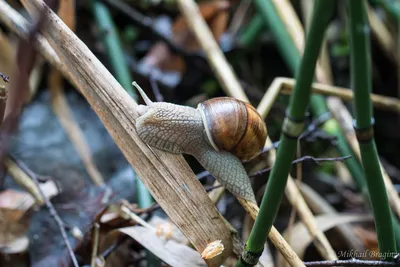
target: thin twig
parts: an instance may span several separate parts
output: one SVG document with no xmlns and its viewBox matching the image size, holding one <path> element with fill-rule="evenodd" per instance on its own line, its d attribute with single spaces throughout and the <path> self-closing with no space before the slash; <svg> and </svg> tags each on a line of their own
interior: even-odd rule
<svg viewBox="0 0 400 267">
<path fill-rule="evenodd" d="M 207 187 L 205 189 L 207 193 L 214 190 L 218 188 L 221 188 L 222 186 L 223 185 L 219 184 L 218 185 Z"/>
<path fill-rule="evenodd" d="M 302 162 L 311 161 L 317 164 L 318 164 L 321 162 L 338 161 L 342 162 L 347 159 L 351 158 L 351 156 L 350 155 L 346 156 L 333 158 L 315 158 L 311 156 L 304 156 L 300 158 L 293 161 L 293 164 L 298 164 L 296 163 Z"/>
<path fill-rule="evenodd" d="M 311 161 L 317 164 L 318 164 L 321 162 L 325 162 L 338 161 L 342 162 L 347 159 L 352 157 L 350 156 L 350 154 L 349 156 L 338 157 L 330 158 L 315 158 L 311 156 L 305 156 L 300 158 L 293 161 L 292 160 L 292 164 L 296 164 L 302 162 Z M 257 176 L 267 172 L 271 171 L 272 167 L 270 167 L 256 172 L 249 175 L 251 177 Z"/>
<path fill-rule="evenodd" d="M 0 78 L 2 78 L 4 82 L 10 83 L 9 82 L 9 77 L 3 73 L 1 71 L 0 74 Z"/>
<path fill-rule="evenodd" d="M 65 244 L 70 255 L 72 261 L 75 267 L 79 267 L 78 262 L 71 246 L 68 240 L 67 233 L 66 235 L 65 227 L 63 222 L 59 216 L 56 210 L 52 204 L 46 196 L 40 187 L 38 179 L 35 173 L 34 173 L 23 163 L 20 160 L 14 159 L 17 164 L 20 168 L 24 170 L 24 172 L 30 176 L 34 182 L 43 198 L 48 209 L 51 215 L 57 224 L 63 238 Z"/>
<path fill-rule="evenodd" d="M 98 251 L 99 237 L 99 233 L 100 225 L 97 223 L 95 223 L 94 226 L 94 232 L 93 245 L 92 254 L 91 263 L 91 267 L 96 267 L 96 260 Z"/>
<path fill-rule="evenodd" d="M 277 142 L 272 143 L 272 145 L 267 147 L 264 147 L 262 151 L 257 155 L 257 157 L 261 155 L 269 153 L 272 150 L 274 150 L 278 148 L 280 141 L 275 141 Z M 243 161 L 243 163 L 246 163 L 252 161 L 250 160 L 248 161 Z"/>
<path fill-rule="evenodd" d="M 351 158 L 350 154 L 347 156 L 340 157 L 326 158 L 317 158 L 310 156 L 304 156 L 293 161 L 292 160 L 292 164 L 297 164 L 303 162 L 312 162 L 319 165 L 321 162 L 325 162 L 338 161 L 342 162 L 347 159 Z M 271 167 L 253 173 L 249 175 L 250 178 L 263 174 L 267 172 L 271 171 L 272 167 Z M 199 180 L 203 179 L 208 176 L 211 175 L 208 171 L 205 171 L 201 172 L 196 175 Z M 207 191 L 207 192 L 217 188 L 220 186 L 214 186 L 205 190 Z"/>
<path fill-rule="evenodd" d="M 110 246 L 104 250 L 101 254 L 100 258 L 108 259 L 107 258 L 108 256 L 124 242 L 127 240 L 128 240 L 129 236 L 127 235 L 122 235 Z"/>
<path fill-rule="evenodd" d="M 314 94 L 318 94 L 337 97 L 345 101 L 352 101 L 354 96 L 353 92 L 347 88 L 334 86 L 326 84 L 320 83 L 312 83 L 312 91 Z M 380 109 L 395 112 L 400 112 L 400 101 L 398 98 L 385 96 L 371 93 L 370 96 L 374 106 Z M 278 82 L 276 82 L 279 86 L 279 92 L 282 94 L 291 94 L 295 83 L 295 79 L 279 77 L 274 79 Z"/>
</svg>

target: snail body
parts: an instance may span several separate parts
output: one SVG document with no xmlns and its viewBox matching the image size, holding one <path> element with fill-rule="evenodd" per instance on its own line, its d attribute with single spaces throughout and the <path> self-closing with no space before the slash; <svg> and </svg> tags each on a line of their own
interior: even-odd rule
<svg viewBox="0 0 400 267">
<path fill-rule="evenodd" d="M 224 187 L 236 196 L 240 197 L 255 203 L 255 199 L 249 178 L 240 160 L 248 160 L 255 157 L 262 150 L 267 134 L 266 127 L 260 116 L 250 104 L 228 97 L 214 98 L 199 104 L 197 109 L 165 102 L 153 102 L 148 98 L 140 87 L 134 84 L 140 93 L 146 104 L 137 106 L 138 117 L 135 126 L 139 137 L 150 146 L 173 153 L 182 153 L 194 156 L 204 168 L 210 172 Z"/>
</svg>

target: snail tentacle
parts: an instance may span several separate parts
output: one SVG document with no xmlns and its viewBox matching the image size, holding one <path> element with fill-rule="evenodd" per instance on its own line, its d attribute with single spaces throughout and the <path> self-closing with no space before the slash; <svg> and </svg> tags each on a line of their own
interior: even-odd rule
<svg viewBox="0 0 400 267">
<path fill-rule="evenodd" d="M 132 84 L 139 92 L 145 102 L 147 106 L 151 106 L 153 103 L 150 98 L 149 98 L 141 87 L 134 81 L 133 83 L 132 81 Z"/>
</svg>

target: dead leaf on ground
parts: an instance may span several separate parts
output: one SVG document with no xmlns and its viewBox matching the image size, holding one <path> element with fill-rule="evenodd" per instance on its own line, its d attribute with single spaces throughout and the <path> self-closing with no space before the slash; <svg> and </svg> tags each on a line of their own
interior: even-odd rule
<svg viewBox="0 0 400 267">
<path fill-rule="evenodd" d="M 156 234 L 160 237 L 165 237 L 163 238 L 169 237 L 169 239 L 172 239 L 179 243 L 185 244 L 189 241 L 187 239 L 177 226 L 171 221 L 169 219 L 165 219 L 158 216 L 153 216 L 149 222 L 149 224 L 155 227 L 156 229 Z"/>
<path fill-rule="evenodd" d="M 378 260 L 379 260 L 379 250 L 377 236 L 376 232 L 374 231 L 363 228 L 364 227 L 355 226 L 353 230 L 355 234 L 363 243 L 367 251 L 376 252 L 374 253 L 368 253 L 370 254 L 365 256 L 369 256 L 376 255 L 376 257 L 369 257 L 365 259 Z"/>
<path fill-rule="evenodd" d="M 161 42 L 157 42 L 142 60 L 140 64 L 146 65 L 148 69 L 157 68 L 163 71 L 177 72 L 181 75 L 184 73 L 186 68 L 184 60 L 182 56 L 173 54 L 165 43 Z M 231 4 L 227 1 L 213 1 L 211 2 L 199 4 L 199 10 L 209 27 L 214 37 L 218 42 L 219 39 L 226 29 L 228 21 L 229 15 L 228 9 Z M 189 52 L 196 52 L 201 49 L 195 37 L 191 32 L 185 20 L 181 15 L 174 22 L 172 28 L 173 35 L 171 39 L 177 45 Z"/>
<path fill-rule="evenodd" d="M 300 190 L 306 201 L 312 210 L 316 214 L 340 214 L 336 210 L 327 200 L 311 187 L 308 185 L 300 182 Z M 347 224 L 342 224 L 335 227 L 336 233 L 341 236 L 344 241 L 349 247 L 351 249 L 361 251 L 365 248 L 359 238 L 357 238 L 356 234 L 351 225 Z"/>
<path fill-rule="evenodd" d="M 319 215 L 315 217 L 318 228 L 323 232 L 324 232 L 340 224 L 348 223 L 361 222 L 371 221 L 372 217 L 367 215 L 349 214 L 325 214 L 323 215 Z M 291 229 L 290 239 L 287 238 L 288 234 L 287 230 L 283 233 L 283 237 L 287 240 L 289 244 L 295 252 L 302 259 L 304 255 L 306 248 L 312 243 L 312 238 L 306 228 L 302 222 L 298 222 Z M 277 264 L 278 267 L 283 265 Z"/>
<path fill-rule="evenodd" d="M 0 249 L 1 251 L 10 249 L 10 246 L 13 246 L 13 242 L 19 239 L 24 237 L 27 231 L 30 219 L 30 214 L 25 214 L 29 209 L 35 202 L 34 198 L 30 194 L 9 189 L 0 193 Z"/>
<path fill-rule="evenodd" d="M 121 233 L 129 236 L 162 260 L 172 266 L 207 266 L 199 253 L 195 250 L 187 246 L 188 242 L 186 238 L 176 225 L 171 222 L 168 218 L 162 218 L 158 216 L 154 216 L 147 222 L 141 222 L 138 217 L 135 221 L 136 213 L 131 209 L 136 206 L 125 201 L 121 201 L 122 204 L 118 207 L 125 207 L 124 212 L 117 210 L 118 205 L 111 205 L 96 219 L 101 222 L 100 235 L 100 252 L 108 248 L 120 237 Z M 107 258 L 107 266 L 111 266 L 112 261 L 114 265 L 116 259 L 113 254 L 125 253 L 126 246 L 123 244 Z M 126 227 L 120 227 L 127 224 L 142 223 L 147 227 L 137 225 Z M 181 255 L 185 255 L 185 260 L 182 259 Z M 109 229 L 114 226 L 114 230 Z M 132 216 L 128 214 L 133 213 Z M 119 225 L 118 229 L 115 228 Z"/>
<path fill-rule="evenodd" d="M 131 227 L 122 228 L 112 231 L 108 236 L 106 241 L 102 247 L 107 248 L 121 233 L 129 236 L 139 242 L 140 244 L 159 258 L 168 264 L 175 267 L 179 267 L 194 266 L 203 267 L 207 266 L 199 253 L 195 250 L 185 245 L 180 244 L 173 240 L 166 240 L 158 237 L 153 229 L 149 229 L 141 226 L 135 226 Z"/>
<path fill-rule="evenodd" d="M 26 192 L 10 189 L 0 192 L 0 251 L 3 253 L 16 253 L 24 251 L 30 243 L 25 235 L 27 231 L 30 222 L 30 218 L 32 214 L 32 210 L 36 202 L 35 198 L 30 194 Z M 58 194 L 58 190 L 53 180 L 49 180 L 44 183 L 40 184 L 40 186 L 46 197 L 50 198 Z"/>
</svg>

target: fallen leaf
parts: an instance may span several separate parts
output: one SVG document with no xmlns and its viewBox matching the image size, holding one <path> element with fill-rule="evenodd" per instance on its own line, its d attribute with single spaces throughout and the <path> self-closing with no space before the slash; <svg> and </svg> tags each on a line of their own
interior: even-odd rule
<svg viewBox="0 0 400 267">
<path fill-rule="evenodd" d="M 2 248 L 1 247 L 1 252 L 4 254 L 14 254 L 23 252 L 27 250 L 29 244 L 29 240 L 26 236 L 22 236 L 22 237 L 16 239 L 12 241 L 7 244 Z"/>
<path fill-rule="evenodd" d="M 339 214 L 335 209 L 328 201 L 312 188 L 306 184 L 300 182 L 300 189 L 302 194 L 312 210 L 316 214 Z M 362 242 L 357 237 L 353 229 L 350 224 L 342 224 L 336 227 L 335 226 L 335 231 L 340 235 L 349 247 L 351 249 L 360 251 L 364 249 Z"/>
<path fill-rule="evenodd" d="M 27 214 L 27 211 L 34 205 L 35 201 L 33 197 L 29 194 L 24 192 L 20 192 L 15 190 L 10 189 L 0 193 L 0 250 L 4 253 L 3 249 L 6 250 L 16 250 L 11 248 L 15 246 L 15 242 L 19 239 L 25 238 L 29 223 L 31 214 Z"/>
<path fill-rule="evenodd" d="M 0 192 L 0 250 L 5 254 L 7 250 L 13 253 L 21 252 L 21 249 L 26 249 L 29 242 L 25 235 L 28 229 L 30 219 L 32 212 L 31 212 L 36 202 L 35 198 L 30 193 L 9 189 L 4 191 Z M 53 180 L 48 180 L 44 183 L 40 184 L 41 189 L 47 198 L 50 198 L 58 194 L 58 189 Z"/>
<path fill-rule="evenodd" d="M 134 239 L 144 247 L 166 263 L 174 267 L 199 266 L 207 266 L 199 253 L 195 250 L 185 245 L 178 243 L 172 239 L 166 240 L 157 236 L 155 230 L 146 228 L 141 226 L 134 226 L 130 227 L 122 228 L 110 232 L 102 246 L 103 250 L 109 246 L 121 233 L 129 236 Z"/>
<path fill-rule="evenodd" d="M 356 226 L 353 230 L 356 236 L 363 242 L 364 246 L 367 251 L 371 251 L 373 253 L 369 253 L 369 256 L 371 256 L 376 255 L 376 257 L 368 257 L 367 259 L 374 259 L 379 260 L 379 250 L 377 236 L 376 232 L 360 227 Z"/>
<path fill-rule="evenodd" d="M 297 222 L 291 229 L 290 239 L 288 239 L 288 231 L 286 230 L 282 236 L 287 240 L 289 244 L 297 255 L 302 259 L 304 255 L 306 248 L 310 245 L 312 241 L 312 237 L 310 236 L 309 232 L 302 222 Z M 340 224 L 349 223 L 370 221 L 373 220 L 371 216 L 362 215 L 346 214 L 325 214 L 323 215 L 319 215 L 315 217 L 316 223 L 319 229 L 324 232 Z"/>
<path fill-rule="evenodd" d="M 171 53 L 168 46 L 163 42 L 158 42 L 154 44 L 145 57 L 141 60 L 140 64 L 147 67 L 140 67 L 144 70 L 149 70 L 156 68 L 165 72 L 176 72 L 182 75 L 185 71 L 186 68 L 184 60 L 182 56 Z M 213 2 L 201 3 L 199 5 L 199 10 L 209 27 L 215 39 L 218 41 L 226 29 L 229 16 L 228 9 L 231 4 L 227 1 L 211 1 Z M 172 28 L 173 35 L 171 39 L 177 45 L 189 52 L 195 52 L 200 50 L 201 48 L 188 26 L 183 16 L 179 16 L 174 22 Z"/>
<path fill-rule="evenodd" d="M 180 243 L 184 244 L 189 243 L 187 239 L 177 226 L 171 221 L 169 219 L 165 219 L 158 216 L 153 216 L 149 222 L 148 223 L 156 228 L 156 234 L 157 234 L 165 239 L 172 239 L 177 242 Z"/>
<path fill-rule="evenodd" d="M 227 25 L 228 19 L 228 14 L 227 10 L 231 4 L 227 1 L 211 1 L 213 2 L 201 3 L 199 6 L 199 10 L 204 19 L 208 25 L 215 39 L 218 41 L 220 37 L 225 30 Z M 193 52 L 199 50 L 200 46 L 188 26 L 184 17 L 180 16 L 174 21 L 173 28 L 173 39 L 176 44 L 180 45 L 188 51 Z"/>
</svg>

